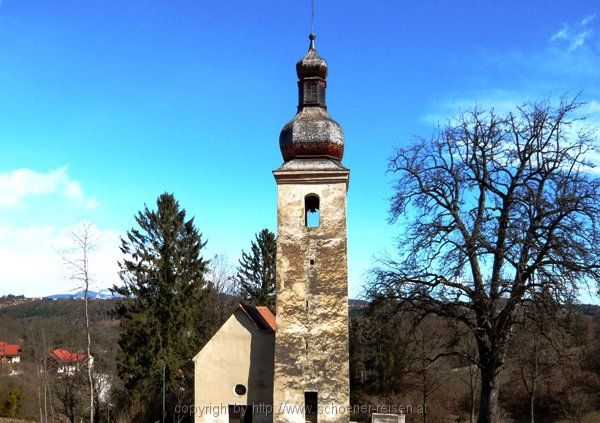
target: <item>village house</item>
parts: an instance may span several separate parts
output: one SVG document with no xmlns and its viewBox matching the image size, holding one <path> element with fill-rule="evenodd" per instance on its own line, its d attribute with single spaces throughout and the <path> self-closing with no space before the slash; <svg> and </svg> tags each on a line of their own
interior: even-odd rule
<svg viewBox="0 0 600 423">
<path fill-rule="evenodd" d="M 49 352 L 49 356 L 54 360 L 56 371 L 57 373 L 70 375 L 76 372 L 82 367 L 86 365 L 88 356 L 86 354 L 76 353 L 70 351 L 66 349 L 54 349 Z M 90 365 L 93 366 L 93 356 L 90 359 Z"/>
<path fill-rule="evenodd" d="M 18 344 L 9 344 L 0 340 L 0 362 L 7 364 L 13 364 L 21 362 L 21 346 Z"/>
</svg>

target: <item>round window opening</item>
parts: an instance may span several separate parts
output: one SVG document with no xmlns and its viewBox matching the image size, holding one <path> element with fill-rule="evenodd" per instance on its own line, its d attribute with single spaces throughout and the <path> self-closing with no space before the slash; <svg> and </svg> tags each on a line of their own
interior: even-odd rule
<svg viewBox="0 0 600 423">
<path fill-rule="evenodd" d="M 237 384 L 234 389 L 235 393 L 238 395 L 245 395 L 247 391 L 247 390 L 245 386 L 241 384 Z"/>
</svg>

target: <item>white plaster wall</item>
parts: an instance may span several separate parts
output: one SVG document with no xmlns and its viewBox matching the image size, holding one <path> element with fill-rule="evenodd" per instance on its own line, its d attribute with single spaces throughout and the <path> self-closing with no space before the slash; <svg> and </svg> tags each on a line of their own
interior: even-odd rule
<svg viewBox="0 0 600 423">
<path fill-rule="evenodd" d="M 274 333 L 260 332 L 242 311 L 238 309 L 224 324 L 194 359 L 195 365 L 195 396 L 194 405 L 195 423 L 225 423 L 229 421 L 228 404 L 248 404 L 254 401 L 264 402 L 272 407 Z M 253 422 L 272 422 L 272 416 L 253 413 Z M 234 391 L 235 384 L 242 384 L 247 387 L 247 394 L 238 396 Z"/>
</svg>

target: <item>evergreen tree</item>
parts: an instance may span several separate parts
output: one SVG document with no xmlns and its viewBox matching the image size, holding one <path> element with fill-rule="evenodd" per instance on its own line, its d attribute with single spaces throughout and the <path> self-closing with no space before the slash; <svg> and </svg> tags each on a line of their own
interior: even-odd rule
<svg viewBox="0 0 600 423">
<path fill-rule="evenodd" d="M 10 388 L 4 406 L 4 410 L 3 414 L 9 417 L 15 417 L 21 408 L 23 404 L 23 393 L 21 389 L 15 386 L 11 381 Z"/>
<path fill-rule="evenodd" d="M 193 218 L 186 221 L 186 212 L 179 205 L 172 194 L 164 193 L 157 199 L 157 211 L 149 210 L 147 206 L 134 217 L 139 228 L 132 228 L 122 240 L 121 251 L 126 257 L 120 262 L 122 285 L 113 287 L 114 292 L 123 296 L 117 308 L 119 314 L 122 331 L 119 341 L 121 349 L 118 358 L 119 373 L 131 395 L 133 402 L 142 410 L 139 418 L 145 421 L 156 421 L 161 419 L 163 376 L 166 388 L 167 415 L 171 415 L 175 405 L 184 401 L 189 402 L 193 396 L 193 368 L 192 357 L 197 353 L 212 331 L 210 315 L 210 287 L 205 278 L 208 262 L 200 254 L 206 243 L 194 225 Z"/>
<path fill-rule="evenodd" d="M 251 241 L 251 248 L 249 253 L 242 252 L 242 257 L 239 261 L 238 271 L 236 277 L 239 283 L 241 290 L 241 294 L 244 299 L 255 305 L 268 306 L 272 311 L 274 307 L 274 301 L 276 270 L 276 238 L 274 234 L 266 228 L 255 235 L 255 241 Z"/>
</svg>

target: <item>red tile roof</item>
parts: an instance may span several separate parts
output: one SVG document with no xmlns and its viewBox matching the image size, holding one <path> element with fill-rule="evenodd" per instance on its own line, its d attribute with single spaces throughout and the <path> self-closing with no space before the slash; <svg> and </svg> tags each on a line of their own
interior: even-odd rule
<svg viewBox="0 0 600 423">
<path fill-rule="evenodd" d="M 75 353 L 71 352 L 66 349 L 55 349 L 50 351 L 50 355 L 60 361 L 64 363 L 75 363 L 83 361 L 87 358 L 86 354 Z"/>
<path fill-rule="evenodd" d="M 21 352 L 21 348 L 19 344 L 8 344 L 4 342 L 0 341 L 0 356 L 7 357 L 9 357 L 20 356 Z"/>
<path fill-rule="evenodd" d="M 275 317 L 267 307 L 263 306 L 253 306 L 241 304 L 240 303 L 239 307 L 260 330 L 270 332 L 274 332 L 276 328 Z"/>
<path fill-rule="evenodd" d="M 256 308 L 257 310 L 270 328 L 271 330 L 275 331 L 276 329 L 276 321 L 275 317 L 272 313 L 267 307 L 263 306 L 257 306 Z"/>
</svg>

